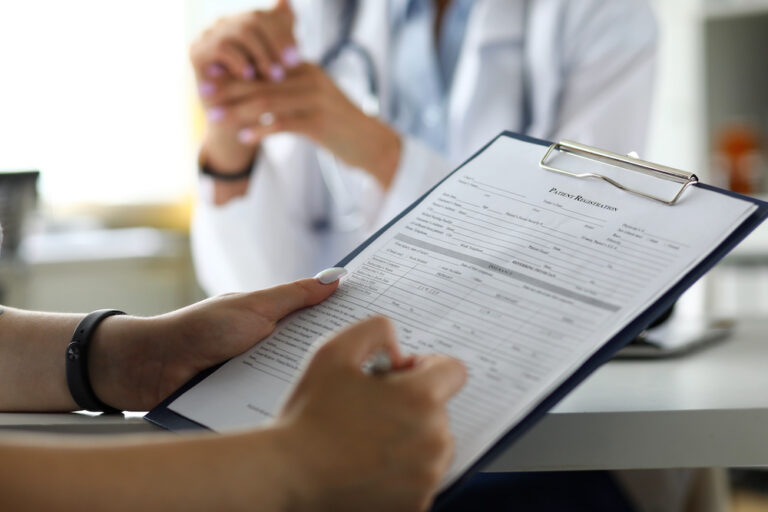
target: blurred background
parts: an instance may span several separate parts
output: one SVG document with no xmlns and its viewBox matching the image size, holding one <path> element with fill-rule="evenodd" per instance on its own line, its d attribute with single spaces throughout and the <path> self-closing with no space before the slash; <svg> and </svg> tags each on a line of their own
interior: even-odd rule
<svg viewBox="0 0 768 512">
<path fill-rule="evenodd" d="M 196 149 L 204 127 L 188 59 L 188 45 L 198 32 L 222 14 L 271 4 L 265 0 L 179 0 L 116 2 L 96 0 L 0 2 L 0 219 L 6 230 L 0 261 L 0 303 L 37 310 L 84 311 L 110 306 L 146 316 L 167 311 L 202 298 L 190 261 L 188 229 L 196 188 Z M 660 54 L 650 144 L 641 157 L 697 173 L 703 180 L 749 194 L 768 195 L 768 0 L 652 0 L 660 26 Z M 768 314 L 768 226 L 764 226 L 688 294 L 681 307 L 697 315 L 733 318 Z M 738 510 L 750 510 L 748 496 Z"/>
<path fill-rule="evenodd" d="M 0 51 L 3 73 L 0 101 L 0 171 L 39 171 L 36 209 L 30 196 L 30 175 L 0 178 L 3 197 L 15 196 L 10 187 L 27 188 L 27 199 L 1 206 L 7 237 L 0 267 L 0 301 L 17 306 L 49 310 L 82 311 L 109 304 L 143 314 L 156 314 L 200 297 L 189 263 L 187 231 L 196 189 L 196 149 L 204 126 L 187 57 L 189 42 L 209 23 L 224 14 L 271 3 L 267 0 L 137 0 L 129 4 L 96 0 L 0 2 Z M 768 46 L 768 0 L 652 0 L 661 30 L 659 67 L 650 142 L 645 158 L 695 172 L 705 180 L 756 195 L 768 191 L 765 155 L 768 133 L 768 71 L 763 50 Z M 768 237 L 758 233 L 711 276 L 710 283 L 690 293 L 686 303 L 725 315 L 758 314 L 768 310 L 768 272 L 758 272 L 768 261 Z M 19 239 L 22 220 L 27 237 Z"/>
</svg>

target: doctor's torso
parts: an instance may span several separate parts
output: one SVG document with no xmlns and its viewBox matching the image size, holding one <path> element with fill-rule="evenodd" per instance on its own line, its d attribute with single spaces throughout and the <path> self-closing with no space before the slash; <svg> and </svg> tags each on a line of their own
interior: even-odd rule
<svg viewBox="0 0 768 512">
<path fill-rule="evenodd" d="M 395 178 L 386 192 L 365 172 L 345 166 L 303 137 L 287 134 L 272 136 L 263 142 L 247 197 L 223 209 L 200 207 L 195 227 L 195 259 L 202 285 L 211 293 L 260 287 L 305 276 L 333 265 L 448 173 L 504 129 L 544 138 L 571 138 L 619 152 L 642 151 L 648 115 L 655 43 L 654 21 L 644 0 L 456 0 L 467 19 L 454 20 L 453 30 L 462 39 L 457 47 L 447 48 L 436 38 L 429 18 L 404 19 L 402 15 L 419 16 L 414 7 L 432 0 L 362 0 L 346 37 L 355 44 L 342 48 L 327 70 L 354 103 L 393 126 L 402 136 L 402 152 Z M 318 62 L 340 41 L 344 0 L 295 0 L 296 32 L 304 57 Z M 449 76 L 441 75 L 450 66 Z"/>
<path fill-rule="evenodd" d="M 524 53 L 530 0 L 453 0 L 443 15 L 439 37 L 433 31 L 436 11 L 433 0 L 361 1 L 349 34 L 340 34 L 339 17 L 343 17 L 345 1 L 332 0 L 317 2 L 296 2 L 300 35 L 306 54 L 317 60 L 342 37 L 349 37 L 356 49 L 344 48 L 328 70 L 352 99 L 362 106 L 376 104 L 379 116 L 407 135 L 422 139 L 430 147 L 456 165 L 503 129 L 523 132 L 526 128 L 524 88 L 526 71 Z M 371 81 L 376 81 L 376 98 L 371 93 Z M 323 20 L 323 27 L 311 20 Z"/>
</svg>

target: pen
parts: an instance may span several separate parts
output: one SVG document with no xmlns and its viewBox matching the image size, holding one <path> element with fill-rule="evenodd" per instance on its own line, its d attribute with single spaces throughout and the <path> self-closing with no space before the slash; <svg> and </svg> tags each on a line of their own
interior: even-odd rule
<svg viewBox="0 0 768 512">
<path fill-rule="evenodd" d="M 369 360 L 364 363 L 362 369 L 366 374 L 374 376 L 382 375 L 388 373 L 392 370 L 392 361 L 388 353 L 384 351 L 379 351 L 372 356 Z"/>
</svg>

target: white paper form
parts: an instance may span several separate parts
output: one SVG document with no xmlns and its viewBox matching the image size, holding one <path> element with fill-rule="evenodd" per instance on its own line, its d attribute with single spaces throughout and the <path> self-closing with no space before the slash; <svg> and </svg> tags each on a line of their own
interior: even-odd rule
<svg viewBox="0 0 768 512">
<path fill-rule="evenodd" d="M 470 371 L 467 385 L 449 404 L 451 427 L 456 440 L 456 456 L 443 484 L 447 486 L 610 339 L 700 261 L 757 208 L 754 204 L 695 187 L 689 189 L 678 204 L 670 206 L 632 195 L 601 181 L 576 179 L 539 169 L 538 162 L 546 148 L 503 136 L 438 187 L 430 195 L 346 265 L 350 273 L 333 296 L 320 305 L 301 311 L 282 322 L 271 336 L 246 353 L 232 360 L 173 402 L 169 409 L 217 431 L 257 425 L 273 417 L 315 342 L 338 329 L 370 315 L 383 314 L 393 319 L 404 352 L 440 352 L 462 359 Z M 606 165 L 581 161 L 579 165 L 600 173 Z"/>
</svg>

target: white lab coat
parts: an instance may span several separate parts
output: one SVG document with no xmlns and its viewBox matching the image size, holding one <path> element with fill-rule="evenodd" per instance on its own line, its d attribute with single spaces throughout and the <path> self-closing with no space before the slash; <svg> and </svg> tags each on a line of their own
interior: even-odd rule
<svg viewBox="0 0 768 512">
<path fill-rule="evenodd" d="M 404 136 L 401 160 L 390 189 L 385 192 L 364 172 L 340 166 L 337 175 L 345 184 L 344 210 L 357 212 L 358 221 L 345 229 L 315 230 L 312 222 L 327 211 L 322 201 L 329 201 L 319 169 L 316 149 L 307 139 L 289 134 L 276 135 L 263 142 L 247 195 L 219 207 L 211 204 L 204 179 L 191 237 L 199 282 L 209 294 L 256 289 L 308 276 L 335 263 L 502 130 L 519 131 L 522 120 L 522 77 L 526 74 L 530 85 L 530 135 L 550 140 L 569 138 L 622 153 L 643 150 L 650 107 L 656 41 L 655 22 L 645 0 L 531 0 L 528 18 L 524 17 L 522 0 L 477 0 L 470 16 L 449 99 L 448 116 L 448 154 L 441 156 L 414 138 Z M 362 3 L 352 37 L 373 57 L 381 90 L 380 99 L 385 113 L 391 85 L 388 62 L 392 45 L 386 19 L 390 1 L 368 0 Z M 305 56 L 316 59 L 334 37 L 334 19 L 325 1 L 296 0 L 299 39 Z M 369 84 L 351 63 L 336 79 L 352 98 L 364 102 Z"/>
</svg>

